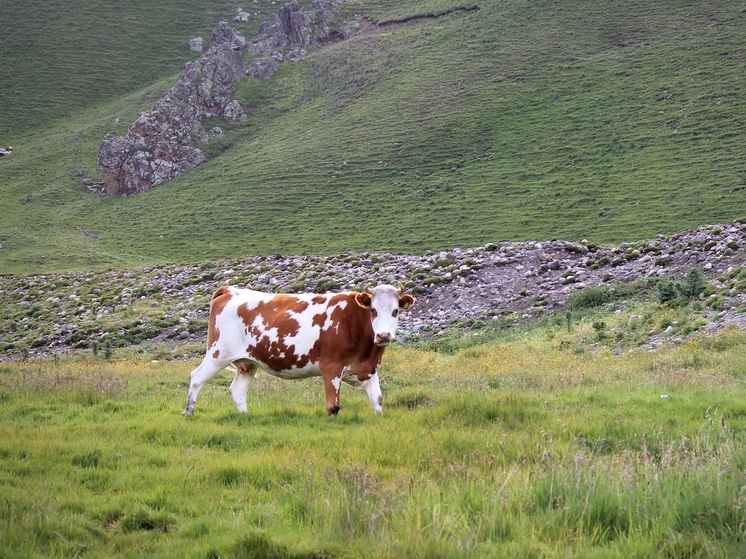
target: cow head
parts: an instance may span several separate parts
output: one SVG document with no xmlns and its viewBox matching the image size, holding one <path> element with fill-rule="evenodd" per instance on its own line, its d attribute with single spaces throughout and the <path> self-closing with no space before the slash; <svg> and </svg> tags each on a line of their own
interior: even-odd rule
<svg viewBox="0 0 746 559">
<path fill-rule="evenodd" d="M 389 285 L 381 285 L 371 289 L 367 286 L 364 292 L 357 293 L 355 299 L 358 305 L 364 308 L 370 309 L 371 323 L 374 334 L 374 342 L 379 346 L 384 347 L 394 340 L 398 322 L 399 311 L 407 309 L 416 302 L 412 295 L 403 293 L 404 289 L 400 285 L 399 289 Z"/>
</svg>

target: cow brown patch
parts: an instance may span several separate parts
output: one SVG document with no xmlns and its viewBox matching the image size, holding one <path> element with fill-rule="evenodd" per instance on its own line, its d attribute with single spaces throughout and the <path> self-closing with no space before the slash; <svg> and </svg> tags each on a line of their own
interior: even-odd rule
<svg viewBox="0 0 746 559">
<path fill-rule="evenodd" d="M 322 304 L 326 302 L 326 297 L 325 297 L 321 295 L 316 295 L 316 296 L 312 298 L 311 302 L 316 305 L 318 305 Z"/>
<path fill-rule="evenodd" d="M 327 318 L 327 314 L 325 312 L 323 313 L 317 314 L 313 316 L 312 322 L 312 326 L 317 326 L 321 328 L 323 328 L 324 325 Z"/>
<path fill-rule="evenodd" d="M 247 352 L 257 360 L 262 362 L 270 369 L 274 371 L 288 371 L 294 368 L 300 369 L 306 366 L 310 361 L 310 355 L 296 355 L 295 350 L 295 345 L 286 346 L 282 341 L 272 341 L 268 336 L 263 336 L 247 347 Z"/>
<path fill-rule="evenodd" d="M 255 309 L 249 309 L 247 302 L 239 305 L 236 311 L 238 316 L 240 317 L 248 332 L 255 328 L 254 323 L 257 314 Z"/>
<path fill-rule="evenodd" d="M 220 351 L 217 349 L 213 352 L 212 357 L 213 359 L 217 359 L 219 357 Z"/>
<path fill-rule="evenodd" d="M 278 295 L 266 301 L 259 301 L 254 308 L 250 309 L 247 303 L 240 305 L 237 310 L 237 314 L 241 317 L 243 323 L 252 334 L 256 336 L 255 331 L 257 327 L 255 318 L 260 317 L 262 325 L 266 328 L 277 328 L 277 334 L 280 339 L 290 336 L 296 336 L 300 329 L 300 324 L 291 314 L 300 314 L 310 305 L 291 296 Z"/>
</svg>

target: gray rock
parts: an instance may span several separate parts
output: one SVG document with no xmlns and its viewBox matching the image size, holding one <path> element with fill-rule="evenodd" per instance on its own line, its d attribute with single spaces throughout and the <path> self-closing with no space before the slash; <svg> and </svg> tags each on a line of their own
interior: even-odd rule
<svg viewBox="0 0 746 559">
<path fill-rule="evenodd" d="M 278 61 L 272 57 L 267 57 L 263 58 L 256 58 L 251 61 L 246 71 L 246 75 L 264 80 L 268 80 L 278 69 Z"/>
</svg>

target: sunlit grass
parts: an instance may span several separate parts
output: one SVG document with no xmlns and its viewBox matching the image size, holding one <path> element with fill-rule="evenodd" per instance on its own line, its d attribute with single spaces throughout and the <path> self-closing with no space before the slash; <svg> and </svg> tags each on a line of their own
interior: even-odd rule
<svg viewBox="0 0 746 559">
<path fill-rule="evenodd" d="M 179 557 L 313 557 L 462 557 L 515 556 L 556 557 L 739 557 L 745 546 L 744 486 L 746 410 L 744 334 L 736 329 L 655 352 L 635 351 L 615 356 L 603 349 L 577 354 L 561 343 L 560 335 L 578 335 L 559 325 L 552 340 L 545 328 L 445 354 L 415 347 L 392 348 L 386 355 L 382 372 L 385 415 L 374 417 L 363 392 L 344 389 L 339 417 L 326 418 L 321 381 L 282 382 L 262 374 L 249 393 L 249 414 L 237 415 L 227 390 L 229 374 L 218 375 L 203 391 L 193 418 L 181 417 L 192 361 L 155 362 L 147 354 L 113 362 L 81 357 L 2 365 L 0 372 L 0 488 L 2 494 L 0 554 L 48 556 L 127 556 L 138 554 Z"/>
</svg>

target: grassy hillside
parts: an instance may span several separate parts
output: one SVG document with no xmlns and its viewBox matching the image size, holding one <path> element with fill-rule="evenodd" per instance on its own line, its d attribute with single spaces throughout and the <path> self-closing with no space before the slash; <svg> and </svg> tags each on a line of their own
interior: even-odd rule
<svg viewBox="0 0 746 559">
<path fill-rule="evenodd" d="M 0 6 L 0 27 L 3 39 L 0 44 L 0 144 L 4 144 L 25 131 L 68 118 L 79 110 L 144 87 L 181 68 L 185 62 L 196 57 L 188 48 L 188 39 L 200 35 L 207 41 L 217 21 L 235 16 L 235 2 L 223 0 L 203 0 L 198 3 L 181 0 L 165 0 L 155 3 L 144 0 L 121 2 L 74 0 L 4 0 Z M 253 8 L 269 16 L 274 10 L 264 9 L 267 2 Z M 249 33 L 259 27 L 255 24 L 241 24 Z"/>
<path fill-rule="evenodd" d="M 206 148 L 211 160 L 189 174 L 129 200 L 87 194 L 79 187 L 83 177 L 96 178 L 97 148 L 105 132 L 123 134 L 136 114 L 172 85 L 188 53 L 184 45 L 190 36 L 207 34 L 216 17 L 232 12 L 236 6 L 170 1 L 156 13 L 134 4 L 122 31 L 143 18 L 158 41 L 137 42 L 114 28 L 90 51 L 107 60 L 103 70 L 113 80 L 81 80 L 94 54 L 65 60 L 73 66 L 56 74 L 73 82 L 75 94 L 63 94 L 61 85 L 30 75 L 25 90 L 39 89 L 33 121 L 20 101 L 2 104 L 0 124 L 16 152 L 0 161 L 0 245 L 0 272 L 130 266 L 161 261 L 190 261 L 255 253 L 326 253 L 353 250 L 419 251 L 505 239 L 587 238 L 599 242 L 633 240 L 709 222 L 722 222 L 745 216 L 746 206 L 746 100 L 741 77 L 746 73 L 746 7 L 725 0 L 701 4 L 673 2 L 484 1 L 479 11 L 362 30 L 350 40 L 314 50 L 301 63 L 287 64 L 269 81 L 245 80 L 238 95 L 250 114 L 246 122 Z M 459 6 L 454 0 L 417 2 L 373 0 L 347 3 L 344 11 L 384 21 Z M 46 44 L 73 44 L 88 20 L 116 11 L 105 3 L 96 3 L 97 9 L 78 9 L 78 25 L 42 27 Z M 47 19 L 29 17 L 21 24 L 1 18 L 0 32 L 19 41 Z M 5 68 L 0 83 L 3 96 L 19 97 Z M 38 58 L 38 52 L 23 49 L 13 55 L 17 66 Z M 251 39 L 256 21 L 241 29 Z M 130 49 L 120 55 L 115 40 Z M 268 15 L 278 8 L 261 3 Z"/>
</svg>

